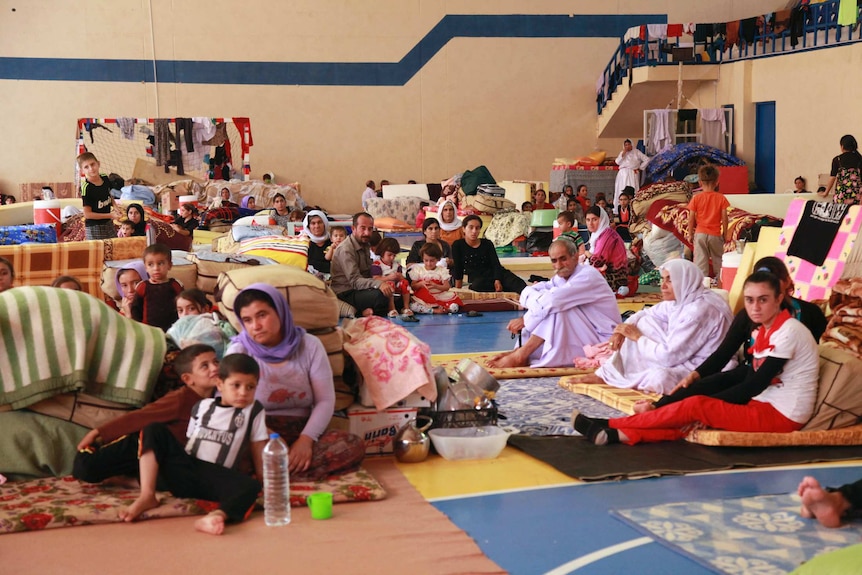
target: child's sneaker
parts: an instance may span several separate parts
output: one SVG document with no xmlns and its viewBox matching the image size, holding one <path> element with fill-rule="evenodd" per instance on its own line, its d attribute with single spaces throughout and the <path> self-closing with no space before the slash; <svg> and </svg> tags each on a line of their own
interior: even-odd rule
<svg viewBox="0 0 862 575">
<path fill-rule="evenodd" d="M 413 312 L 421 314 L 429 314 L 433 313 L 433 308 L 426 303 L 419 300 L 413 300 L 410 304 L 410 308 Z"/>
<path fill-rule="evenodd" d="M 448 306 L 448 309 L 449 313 L 454 314 L 458 312 L 460 308 L 459 307 L 456 303 L 453 303 Z"/>
</svg>

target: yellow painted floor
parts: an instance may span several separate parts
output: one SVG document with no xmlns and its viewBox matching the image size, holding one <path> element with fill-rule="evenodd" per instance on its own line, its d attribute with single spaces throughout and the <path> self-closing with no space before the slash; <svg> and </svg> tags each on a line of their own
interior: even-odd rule
<svg viewBox="0 0 862 575">
<path fill-rule="evenodd" d="M 532 489 L 555 485 L 580 483 L 580 482 L 535 459 L 512 447 L 506 447 L 499 457 L 491 460 L 467 461 L 448 461 L 437 455 L 432 455 L 424 462 L 411 464 L 397 463 L 398 467 L 416 489 L 427 499 L 433 499 L 528 488 Z"/>
</svg>

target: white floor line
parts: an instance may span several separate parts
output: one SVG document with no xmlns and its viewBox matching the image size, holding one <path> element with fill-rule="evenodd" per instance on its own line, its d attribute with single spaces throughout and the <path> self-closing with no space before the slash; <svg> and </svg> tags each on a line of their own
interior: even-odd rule
<svg viewBox="0 0 862 575">
<path fill-rule="evenodd" d="M 655 542 L 651 537 L 642 537 L 597 550 L 572 561 L 571 561 L 545 573 L 545 575 L 566 575 L 575 571 L 585 566 L 613 555 L 622 552 L 647 544 Z"/>
<path fill-rule="evenodd" d="M 578 483 L 573 482 L 571 483 L 563 483 L 546 485 L 494 490 L 431 498 L 426 498 L 427 501 L 432 503 L 451 500 L 455 500 L 493 495 L 507 494 L 542 490 L 547 489 L 554 489 L 566 487 L 573 487 L 581 485 L 589 485 L 585 482 Z"/>
</svg>

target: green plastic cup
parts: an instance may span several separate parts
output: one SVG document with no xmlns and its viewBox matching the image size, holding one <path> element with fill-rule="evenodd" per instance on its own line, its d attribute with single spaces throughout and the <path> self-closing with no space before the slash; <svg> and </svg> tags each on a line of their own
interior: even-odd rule
<svg viewBox="0 0 862 575">
<path fill-rule="evenodd" d="M 307 503 L 311 512 L 311 516 L 313 519 L 322 520 L 328 519 L 332 517 L 333 496 L 332 493 L 326 492 L 311 493 L 307 498 Z"/>
</svg>

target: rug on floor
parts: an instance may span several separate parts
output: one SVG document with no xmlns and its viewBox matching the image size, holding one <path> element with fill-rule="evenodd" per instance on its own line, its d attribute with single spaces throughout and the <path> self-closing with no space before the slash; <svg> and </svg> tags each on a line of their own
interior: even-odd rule
<svg viewBox="0 0 862 575">
<path fill-rule="evenodd" d="M 564 435 L 574 435 L 578 433 L 571 427 L 571 413 L 575 407 L 587 416 L 608 418 L 619 417 L 622 413 L 592 398 L 571 393 L 557 385 L 558 378 L 552 377 L 543 378 L 523 378 L 503 380 L 496 396 L 499 413 L 505 417 L 501 424 L 517 428 L 523 434 L 533 436 Z"/>
<path fill-rule="evenodd" d="M 618 444 L 596 447 L 580 436 L 570 437 L 560 436 L 534 437 L 523 435 L 511 435 L 508 444 L 572 477 L 587 481 L 618 479 L 625 478 L 630 479 L 740 468 L 763 467 L 829 461 L 842 461 L 862 458 L 862 446 L 822 447 L 772 447 L 764 448 L 710 447 L 682 441 L 645 444 L 634 446 Z"/>
<path fill-rule="evenodd" d="M 669 548 L 721 573 L 737 575 L 742 573 L 771 574 L 787 573 L 817 555 L 858 543 L 862 534 L 862 525 L 857 524 L 838 529 L 828 529 L 819 525 L 816 520 L 801 518 L 799 497 L 794 494 L 782 494 L 746 498 L 687 502 L 611 511 L 613 515 L 655 539 Z"/>
<path fill-rule="evenodd" d="M 468 358 L 480 365 L 497 379 L 508 379 L 532 377 L 557 377 L 588 373 L 593 373 L 593 369 L 587 370 L 579 369 L 572 366 L 568 367 L 542 368 L 519 367 L 511 368 L 489 368 L 486 362 L 498 354 L 499 352 L 493 353 L 481 353 L 465 355 L 458 355 L 455 359 L 450 356 L 432 357 L 432 365 L 437 366 L 442 366 L 450 375 L 453 370 L 464 357 Z"/>
<path fill-rule="evenodd" d="M 69 476 L 58 478 L 45 478 L 21 482 L 11 482 L 0 486 L 0 534 L 5 533 L 94 524 L 120 522 L 117 511 L 130 505 L 137 498 L 138 490 L 84 483 Z M 327 478 L 318 482 L 295 482 L 291 484 L 291 506 L 305 506 L 307 495 L 323 491 L 333 492 L 333 502 L 371 501 L 386 498 L 386 492 L 374 477 L 361 467 L 359 470 Z M 191 499 L 176 498 L 168 493 L 159 493 L 160 506 L 142 514 L 141 519 L 150 519 L 204 514 L 216 508 L 213 502 Z"/>
</svg>

